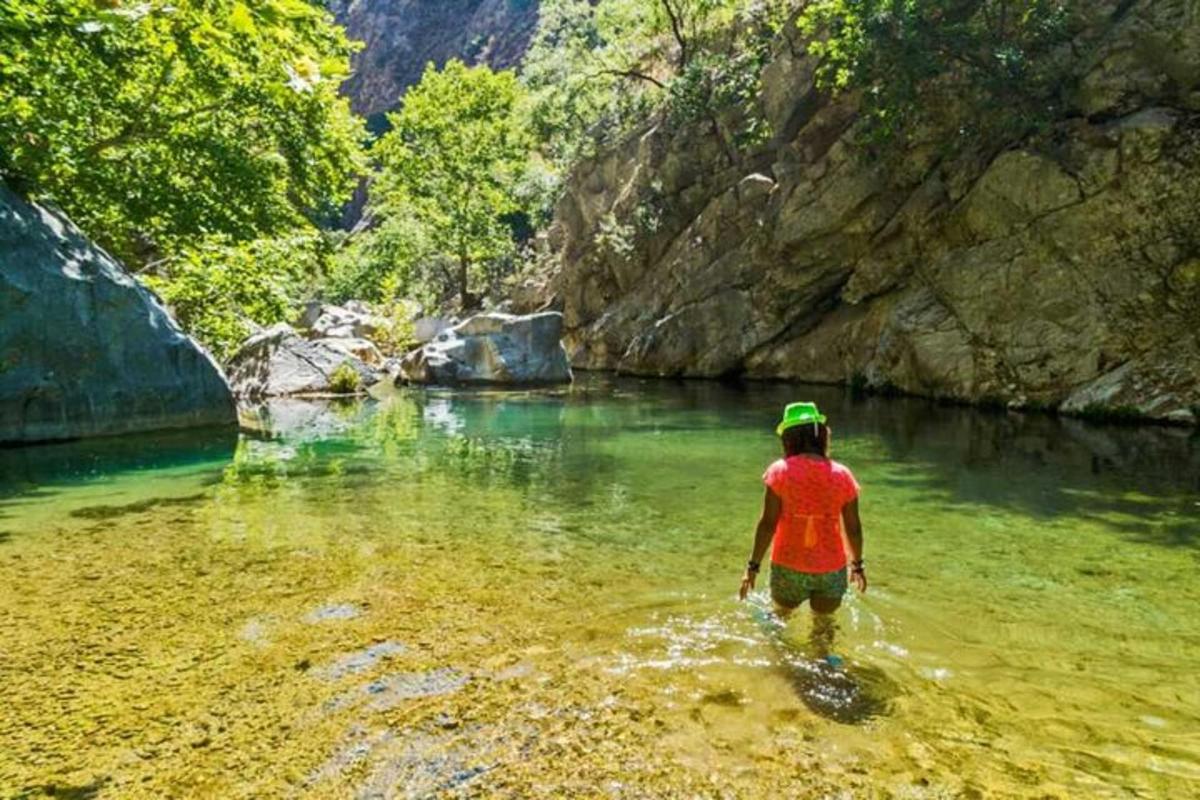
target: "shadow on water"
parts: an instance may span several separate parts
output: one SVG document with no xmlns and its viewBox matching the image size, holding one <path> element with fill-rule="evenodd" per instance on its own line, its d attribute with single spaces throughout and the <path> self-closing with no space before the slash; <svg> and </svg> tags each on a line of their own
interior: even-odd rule
<svg viewBox="0 0 1200 800">
<path fill-rule="evenodd" d="M 209 499 L 207 494 L 194 494 L 186 497 L 170 498 L 154 498 L 122 505 L 105 505 L 91 506 L 73 510 L 68 514 L 76 518 L 100 521 L 114 519 L 129 514 L 141 513 L 152 509 L 193 505 Z"/>
<path fill-rule="evenodd" d="M 15 800 L 31 800 L 38 797 L 57 798 L 64 800 L 91 800 L 100 796 L 102 791 L 110 780 L 106 777 L 98 779 L 90 784 L 73 786 L 54 784 L 47 784 L 26 788 L 15 796 Z"/>
<path fill-rule="evenodd" d="M 879 668 L 864 664 L 848 664 L 836 656 L 817 657 L 814 646 L 806 647 L 790 640 L 785 633 L 787 626 L 769 609 L 765 598 L 753 598 L 749 604 L 750 614 L 775 652 L 778 666 L 797 696 L 810 711 L 826 719 L 846 725 L 861 725 L 875 718 L 889 714 L 891 700 L 900 690 Z"/>
<path fill-rule="evenodd" d="M 26 447 L 0 449 L 0 504 L 8 497 L 19 495 L 24 498 L 51 495 L 60 487 L 73 485 L 123 472 L 147 472 L 171 468 L 212 466 L 216 468 L 232 459 L 238 440 L 237 431 L 221 428 L 189 431 L 172 431 L 109 437 Z"/>
<path fill-rule="evenodd" d="M 895 694 L 896 688 L 880 669 L 866 664 L 834 665 L 824 660 L 808 658 L 797 652 L 785 652 L 791 648 L 782 643 L 779 647 L 782 666 L 785 676 L 802 702 L 812 711 L 822 717 L 842 724 L 859 725 L 889 713 L 890 707 L 889 698 Z"/>
</svg>

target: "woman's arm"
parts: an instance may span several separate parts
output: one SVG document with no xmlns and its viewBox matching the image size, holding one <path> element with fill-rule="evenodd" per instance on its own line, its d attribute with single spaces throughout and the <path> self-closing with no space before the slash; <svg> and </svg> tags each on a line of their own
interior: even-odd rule
<svg viewBox="0 0 1200 800">
<path fill-rule="evenodd" d="M 766 488 L 763 501 L 763 507 L 756 527 L 754 543 L 750 561 L 754 565 L 760 565 L 772 540 L 776 525 L 782 506 L 781 499 L 770 488 Z M 752 568 L 748 565 L 743 577 L 739 591 L 739 599 L 744 599 L 749 592 L 754 587 L 758 572 L 757 568 Z"/>
<path fill-rule="evenodd" d="M 863 554 L 863 534 L 857 498 L 844 505 L 842 513 L 846 544 L 851 563 L 850 580 L 860 592 L 865 592 L 867 588 L 867 582 L 864 568 L 862 564 Z"/>
</svg>

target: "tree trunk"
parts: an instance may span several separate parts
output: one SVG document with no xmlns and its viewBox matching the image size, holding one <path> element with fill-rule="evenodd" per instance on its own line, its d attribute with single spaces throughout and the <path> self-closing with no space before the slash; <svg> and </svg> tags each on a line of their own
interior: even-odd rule
<svg viewBox="0 0 1200 800">
<path fill-rule="evenodd" d="M 468 276 L 469 260 L 466 252 L 460 252 L 459 257 L 458 284 L 458 290 L 461 309 L 464 313 L 469 310 L 471 300 L 468 289 Z"/>
</svg>

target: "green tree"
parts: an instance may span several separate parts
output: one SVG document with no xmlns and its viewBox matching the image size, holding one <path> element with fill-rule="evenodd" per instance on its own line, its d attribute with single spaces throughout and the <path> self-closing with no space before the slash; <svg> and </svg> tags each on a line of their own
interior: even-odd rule
<svg viewBox="0 0 1200 800">
<path fill-rule="evenodd" d="M 529 156 L 531 142 L 515 113 L 523 92 L 513 72 L 494 72 L 485 66 L 469 67 L 454 59 L 440 71 L 430 64 L 420 83 L 405 94 L 402 110 L 390 116 L 392 127 L 375 148 L 382 168 L 372 192 L 371 209 L 383 222 L 409 216 L 421 223 L 431 259 L 450 258 L 456 267 L 451 283 L 464 310 L 478 303 L 470 288 L 488 264 L 510 258 L 516 246 L 510 219 L 523 210 L 517 190 Z"/>
<path fill-rule="evenodd" d="M 281 232 L 320 217 L 345 197 L 361 167 L 361 127 L 336 89 L 347 71 L 351 45 L 320 4 L 303 0 L 142 0 L 7 0 L 0 8 L 0 176 L 30 194 L 55 200 L 88 233 L 128 261 L 139 264 L 175 252 L 198 237 L 220 234 L 235 242 Z"/>
<path fill-rule="evenodd" d="M 760 141 L 766 133 L 757 109 L 761 73 L 793 0 L 587 0 L 543 0 L 540 21 L 522 71 L 522 79 L 530 90 L 529 123 L 550 160 L 563 169 L 598 145 L 620 137 L 646 120 L 655 109 L 665 107 L 674 123 L 705 120 L 726 145 L 732 159 L 738 146 Z M 730 110 L 740 112 L 734 132 L 719 117 Z"/>
<path fill-rule="evenodd" d="M 882 145 L 904 140 L 923 128 L 931 128 L 941 138 L 952 130 L 960 142 L 999 146 L 1035 132 L 1059 112 L 1068 69 L 1069 5 L 1068 0 L 812 0 L 799 17 L 799 28 L 812 39 L 810 51 L 822 58 L 817 77 L 822 87 L 834 92 L 857 91 L 861 93 L 865 144 Z"/>
<path fill-rule="evenodd" d="M 166 263 L 155 265 L 138 276 L 167 303 L 182 326 L 210 348 L 216 357 L 223 360 L 229 357 L 245 339 L 255 325 L 264 326 L 291 320 L 297 307 L 324 273 L 330 248 L 326 235 L 314 230 L 298 229 L 286 235 L 236 244 L 223 237 L 210 237 L 184 247 Z"/>
</svg>

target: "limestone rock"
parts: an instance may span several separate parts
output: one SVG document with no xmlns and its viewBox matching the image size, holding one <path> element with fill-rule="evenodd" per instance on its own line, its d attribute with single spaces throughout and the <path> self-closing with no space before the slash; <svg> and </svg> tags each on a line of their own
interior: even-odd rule
<svg viewBox="0 0 1200 800">
<path fill-rule="evenodd" d="M 344 339 L 370 339 L 379 334 L 387 324 L 372 313 L 369 307 L 358 301 L 351 301 L 344 306 L 327 304 L 320 307 L 320 313 L 304 332 L 311 339 L 333 338 Z M 301 320 L 311 317 L 311 308 L 306 310 Z"/>
<path fill-rule="evenodd" d="M 443 332 L 452 327 L 454 323 L 450 320 L 437 317 L 422 317 L 414 321 L 413 334 L 417 342 L 424 344 L 432 341 Z"/>
<path fill-rule="evenodd" d="M 461 0 L 457 2 L 430 2 L 419 0 L 329 0 L 328 5 L 353 40 L 363 42 L 365 47 L 354 59 L 352 76 L 343 88 L 357 114 L 369 116 L 392 110 L 407 87 L 418 82 L 426 65 L 431 62 L 440 65 L 451 58 L 460 58 L 469 63 L 485 63 L 497 69 L 515 66 L 525 52 L 538 20 L 538 3 L 507 0 Z"/>
<path fill-rule="evenodd" d="M 330 347 L 340 351 L 347 355 L 355 357 L 370 367 L 381 368 L 385 360 L 383 355 L 374 343 L 366 339 L 350 338 L 327 338 L 319 341 L 322 345 Z"/>
<path fill-rule="evenodd" d="M 554 311 L 524 316 L 495 313 L 477 315 L 439 334 L 435 340 L 410 353 L 401 363 L 400 380 L 413 383 L 530 385 L 567 383 L 573 379 L 566 354 L 561 342 L 562 316 Z"/>
<path fill-rule="evenodd" d="M 330 381 L 335 371 L 345 363 L 359 374 L 360 386 L 364 388 L 376 382 L 378 377 L 374 370 L 351 352 L 346 343 L 323 339 L 307 340 L 289 326 L 281 323 L 247 340 L 230 360 L 227 368 L 231 385 L 239 396 L 250 398 L 328 394 L 334 392 Z"/>
<path fill-rule="evenodd" d="M 905 151 L 885 160 L 864 160 L 855 146 L 857 100 L 815 92 L 804 47 L 783 48 L 764 74 L 763 104 L 774 138 L 730 159 L 710 125 L 668 125 L 662 116 L 578 165 L 565 184 L 546 243 L 554 253 L 549 278 L 515 295 L 518 310 L 551 307 L 563 312 L 565 345 L 573 366 L 646 375 L 775 378 L 861 385 L 970 402 L 1083 410 L 1116 409 L 1174 422 L 1193 419 L 1200 404 L 1200 241 L 1200 128 L 1194 105 L 1200 89 L 1200 29 L 1187 2 L 1131 3 L 1095 3 L 1093 22 L 1079 40 L 1080 92 L 1049 138 L 1017 143 L 1000 153 L 965 151 L 948 158 L 944 144 L 918 130 Z"/>
<path fill-rule="evenodd" d="M 208 354 L 182 332 L 158 300 L 109 255 L 95 245 L 56 210 L 26 202 L 0 184 L 0 444 L 80 438 L 158 429 L 236 425 L 237 416 L 232 394 L 220 370 Z"/>
</svg>

